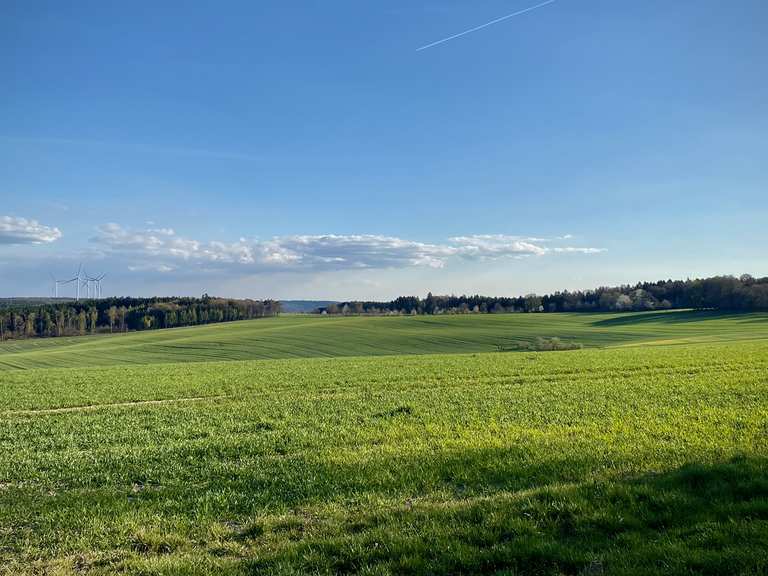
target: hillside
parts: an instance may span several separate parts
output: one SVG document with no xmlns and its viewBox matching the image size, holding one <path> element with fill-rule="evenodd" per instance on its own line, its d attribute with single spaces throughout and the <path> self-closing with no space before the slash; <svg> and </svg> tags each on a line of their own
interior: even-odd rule
<svg viewBox="0 0 768 576">
<path fill-rule="evenodd" d="M 0 344 L 0 369 L 95 366 L 103 365 L 242 360 L 281 358 L 360 356 L 379 355 L 484 352 L 514 349 L 522 342 L 532 342 L 539 338 L 557 338 L 586 347 L 608 347 L 651 343 L 661 345 L 702 342 L 768 339 L 768 314 L 760 313 L 730 315 L 711 312 L 670 311 L 651 313 L 597 314 L 529 314 L 402 317 L 342 317 L 290 316 L 194 327 L 125 334 L 12 341 Z"/>
</svg>

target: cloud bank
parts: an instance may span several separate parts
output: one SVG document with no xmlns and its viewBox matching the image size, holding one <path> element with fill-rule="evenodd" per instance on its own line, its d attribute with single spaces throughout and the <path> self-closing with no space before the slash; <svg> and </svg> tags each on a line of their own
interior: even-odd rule
<svg viewBox="0 0 768 576">
<path fill-rule="evenodd" d="M 316 271 L 421 267 L 442 268 L 453 258 L 484 261 L 545 256 L 553 254 L 594 254 L 604 251 L 598 248 L 561 245 L 571 236 L 563 236 L 549 239 L 520 237 L 507 235 L 476 235 L 455 237 L 441 243 L 428 243 L 381 235 L 298 235 L 274 237 L 266 240 L 240 238 L 237 242 L 202 241 L 178 236 L 174 230 L 166 228 L 131 230 L 114 223 L 99 226 L 97 235 L 92 240 L 105 255 L 121 255 L 131 261 L 130 270 L 168 272 L 193 264 L 200 270 L 210 269 L 235 268 L 246 272 L 266 270 L 279 270 Z"/>
<path fill-rule="evenodd" d="M 62 234 L 58 228 L 46 226 L 41 224 L 35 220 L 23 218 L 7 216 L 2 216 L 0 219 L 0 244 L 12 244 L 16 245 L 25 244 L 44 244 L 53 242 L 61 238 Z"/>
</svg>

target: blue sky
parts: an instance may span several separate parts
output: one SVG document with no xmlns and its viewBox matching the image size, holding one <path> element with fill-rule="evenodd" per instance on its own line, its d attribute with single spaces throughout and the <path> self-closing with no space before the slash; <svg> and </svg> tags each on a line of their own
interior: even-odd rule
<svg viewBox="0 0 768 576">
<path fill-rule="evenodd" d="M 711 274 L 768 274 L 768 73 L 768 4 L 760 0 L 646 0 L 561 0 L 428 50 L 415 48 L 536 4 L 532 1 L 242 2 L 42 2 L 27 0 L 0 2 L 0 296 L 51 294 L 50 273 L 71 277 L 82 261 L 90 274 L 105 273 L 104 294 L 197 294 L 289 298 L 388 298 L 403 294 L 478 292 L 499 295 Z"/>
</svg>

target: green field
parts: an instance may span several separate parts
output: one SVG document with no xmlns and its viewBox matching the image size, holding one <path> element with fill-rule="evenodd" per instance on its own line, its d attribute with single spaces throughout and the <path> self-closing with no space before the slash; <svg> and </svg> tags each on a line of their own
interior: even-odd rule
<svg viewBox="0 0 768 576">
<path fill-rule="evenodd" d="M 96 366 L 102 365 L 218 361 L 335 356 L 355 356 L 489 352 L 524 341 L 555 337 L 589 347 L 600 347 L 645 344 L 676 344 L 768 338 L 768 314 L 725 315 L 713 312 L 674 311 L 642 314 L 522 314 L 401 317 L 339 317 L 295 316 L 167 330 L 87 337 L 36 339 L 0 343 L 0 369 Z"/>
<path fill-rule="evenodd" d="M 677 312 L 639 315 L 528 315 L 414 318 L 286 318 L 137 334 L 4 343 L 0 352 L 0 460 L 0 574 L 524 574 L 569 575 L 626 574 L 768 574 L 768 316 Z M 531 341 L 538 337 L 558 337 L 585 345 L 583 350 L 560 352 L 496 352 L 500 342 Z"/>
</svg>

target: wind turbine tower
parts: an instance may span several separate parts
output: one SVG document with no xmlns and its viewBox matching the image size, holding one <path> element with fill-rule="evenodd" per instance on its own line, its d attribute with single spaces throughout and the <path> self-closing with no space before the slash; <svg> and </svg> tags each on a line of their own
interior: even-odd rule
<svg viewBox="0 0 768 576">
<path fill-rule="evenodd" d="M 53 290 L 54 298 L 58 298 L 58 294 L 59 282 L 52 273 L 48 272 L 54 284 Z"/>
<path fill-rule="evenodd" d="M 82 264 L 80 264 L 77 274 L 74 280 L 76 285 L 76 301 L 79 301 L 80 295 L 81 274 L 82 268 Z"/>
</svg>

